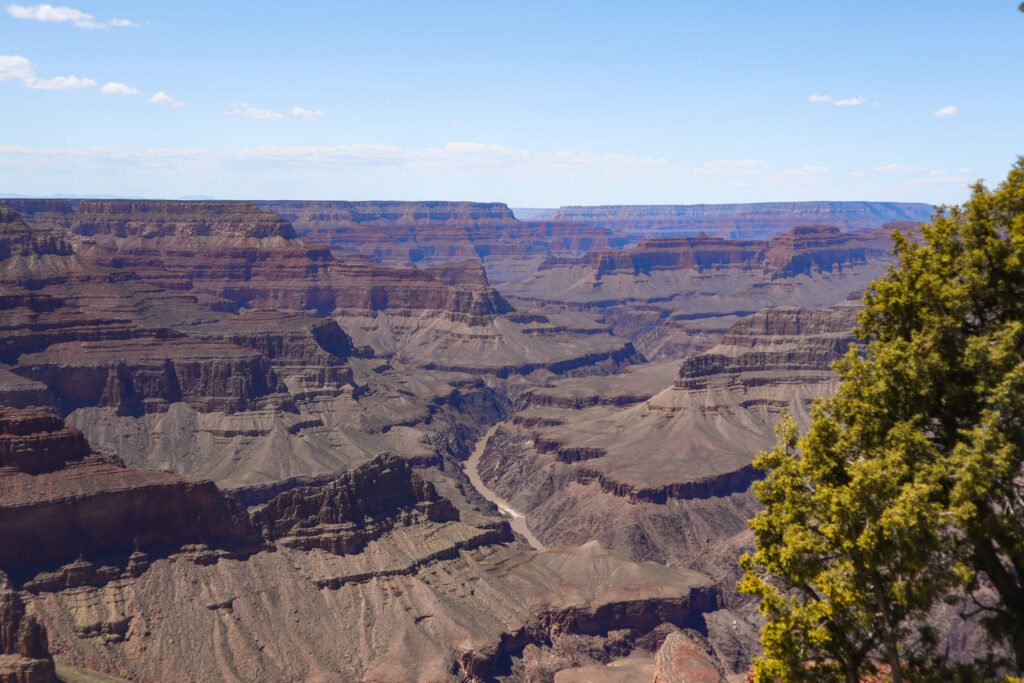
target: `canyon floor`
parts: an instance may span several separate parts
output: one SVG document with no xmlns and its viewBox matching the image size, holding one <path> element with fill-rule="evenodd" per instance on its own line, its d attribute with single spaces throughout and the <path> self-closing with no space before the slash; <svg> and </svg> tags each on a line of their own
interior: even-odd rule
<svg viewBox="0 0 1024 683">
<path fill-rule="evenodd" d="M 836 388 L 831 364 L 851 346 L 861 292 L 889 266 L 892 231 L 912 232 L 932 211 L 925 205 L 820 202 L 706 207 L 574 207 L 516 215 L 506 205 L 447 202 L 245 202 L 0 199 L 0 681 L 559 681 L 743 680 L 758 649 L 756 606 L 736 591 L 737 559 L 753 542 L 746 521 L 755 513 L 753 457 L 774 441 L 774 426 L 786 411 L 805 423 L 814 400 Z"/>
</svg>

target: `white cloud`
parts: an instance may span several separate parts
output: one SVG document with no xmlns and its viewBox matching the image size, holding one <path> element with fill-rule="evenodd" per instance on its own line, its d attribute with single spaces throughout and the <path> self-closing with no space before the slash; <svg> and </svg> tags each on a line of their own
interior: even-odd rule
<svg viewBox="0 0 1024 683">
<path fill-rule="evenodd" d="M 765 183 L 775 184 L 806 185 L 818 181 L 822 176 L 831 172 L 830 168 L 826 166 L 816 165 L 805 165 L 798 169 L 792 169 L 780 171 L 772 174 L 765 178 Z"/>
<path fill-rule="evenodd" d="M 344 170 L 403 169 L 436 171 L 513 173 L 531 177 L 537 173 L 565 174 L 574 172 L 631 177 L 643 173 L 658 174 L 679 172 L 662 159 L 641 158 L 628 155 L 565 151 L 557 152 L 536 152 L 497 145 L 465 142 L 451 142 L 438 148 L 406 148 L 390 145 L 362 144 L 331 146 L 287 146 L 267 145 L 231 150 L 149 148 L 145 149 L 89 148 L 36 148 L 18 145 L 0 145 L 0 167 L 4 157 L 17 157 L 20 163 L 31 162 L 38 167 L 54 170 L 69 170 L 134 167 L 172 171 L 178 168 L 201 165 L 205 168 L 246 172 L 271 167 L 279 171 L 306 170 L 339 172 Z"/>
<path fill-rule="evenodd" d="M 85 29 L 106 29 L 112 27 L 128 27 L 135 26 L 134 22 L 121 18 L 115 18 L 107 22 L 97 21 L 93 15 L 70 7 L 42 4 L 26 6 L 11 3 L 8 7 L 8 14 L 17 19 L 32 20 L 55 23 L 69 23 L 78 28 Z"/>
<path fill-rule="evenodd" d="M 932 115 L 937 118 L 944 118 L 952 116 L 958 114 L 958 107 L 954 105 L 950 105 L 941 108 L 937 110 Z"/>
<path fill-rule="evenodd" d="M 863 96 L 855 96 L 857 97 L 838 99 L 832 103 L 836 106 L 844 107 L 859 106 L 865 104 L 866 100 Z"/>
<path fill-rule="evenodd" d="M 911 180 L 912 185 L 925 186 L 949 186 L 966 187 L 975 181 L 967 176 L 949 176 L 941 172 L 938 174 L 933 174 L 926 177 L 918 178 Z"/>
<path fill-rule="evenodd" d="M 222 112 L 227 115 L 258 120 L 278 121 L 288 119 L 316 120 L 328 115 L 324 110 L 309 110 L 299 107 L 292 107 L 287 113 L 253 106 L 243 102 L 236 102 L 231 104 L 229 109 Z"/>
<path fill-rule="evenodd" d="M 928 168 L 892 163 L 876 167 L 872 170 L 877 173 L 890 175 L 895 174 L 901 174 L 922 173 L 927 172 Z"/>
<path fill-rule="evenodd" d="M 107 95 L 137 95 L 142 94 L 140 90 L 119 82 L 109 82 L 100 88 L 100 93 Z"/>
<path fill-rule="evenodd" d="M 813 94 L 808 97 L 808 101 L 812 103 L 820 103 L 831 104 L 835 106 L 844 107 L 862 106 L 866 103 L 866 99 L 862 96 L 840 98 L 836 98 L 827 94 Z"/>
<path fill-rule="evenodd" d="M 488 200 L 507 199 L 517 186 L 525 193 L 541 191 L 552 206 L 567 198 L 569 203 L 690 203 L 702 201 L 762 201 L 819 198 L 825 189 L 831 190 L 837 170 L 818 165 L 775 167 L 764 161 L 749 159 L 711 161 L 697 169 L 662 158 L 573 150 L 539 151 L 478 142 L 454 141 L 433 148 L 370 144 L 292 146 L 263 145 L 240 148 L 140 148 L 72 147 L 39 148 L 20 145 L 0 145 L 0 182 L 14 183 L 11 191 L 28 192 L 26 181 L 52 188 L 54 182 L 77 183 L 78 191 L 92 182 L 96 192 L 135 194 L 146 194 L 146 188 L 161 187 L 175 195 L 206 194 L 239 198 L 293 194 L 326 199 L 336 197 L 340 186 L 348 196 L 372 197 L 388 194 L 417 200 L 453 193 Z M 895 201 L 920 198 L 932 202 L 936 194 L 962 192 L 950 183 L 948 190 L 911 184 L 909 175 L 902 183 L 878 183 Z M 932 184 L 956 182 L 944 179 L 927 179 Z"/>
<path fill-rule="evenodd" d="M 254 107 L 245 103 L 238 102 L 230 104 L 231 108 L 223 113 L 227 115 L 260 120 L 282 120 L 287 118 L 286 114 L 262 108 Z"/>
<path fill-rule="evenodd" d="M 32 78 L 25 81 L 29 88 L 45 90 L 71 90 L 86 89 L 95 87 L 99 84 L 94 80 L 89 78 L 82 78 L 73 75 L 69 76 L 60 76 L 48 79 L 44 79 Z"/>
<path fill-rule="evenodd" d="M 69 90 L 86 89 L 95 87 L 99 84 L 95 80 L 88 78 L 81 78 L 73 75 L 67 76 L 60 76 L 47 79 L 43 79 L 36 76 L 33 66 L 28 59 L 19 55 L 0 55 L 0 80 L 19 80 L 26 86 L 33 89 L 48 90 Z"/>
<path fill-rule="evenodd" d="M 309 110 L 299 107 L 294 107 L 289 111 L 290 117 L 307 120 L 316 120 L 324 117 L 328 114 L 322 110 Z"/>
<path fill-rule="evenodd" d="M 710 175 L 714 176 L 729 175 L 751 175 L 756 174 L 768 168 L 768 164 L 765 161 L 745 159 L 747 160 L 716 160 L 708 162 L 701 166 L 692 170 L 698 175 Z"/>
<path fill-rule="evenodd" d="M 161 91 L 156 93 L 148 99 L 149 103 L 166 106 L 173 108 L 181 108 L 185 106 L 185 103 L 174 99 L 165 92 Z"/>
<path fill-rule="evenodd" d="M 34 78 L 33 69 L 31 63 L 27 58 L 17 55 L 0 55 L 0 80 L 17 80 L 26 81 Z"/>
<path fill-rule="evenodd" d="M 876 174 L 893 175 L 916 176 L 907 180 L 910 184 L 918 186 L 966 186 L 973 182 L 966 174 L 971 173 L 970 169 L 964 168 L 959 169 L 956 176 L 950 175 L 947 171 L 925 167 L 900 164 L 886 164 L 872 169 Z"/>
</svg>

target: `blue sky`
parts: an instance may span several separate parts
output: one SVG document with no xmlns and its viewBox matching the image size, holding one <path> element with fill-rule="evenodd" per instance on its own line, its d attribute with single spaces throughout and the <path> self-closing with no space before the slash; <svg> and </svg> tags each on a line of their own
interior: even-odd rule
<svg viewBox="0 0 1024 683">
<path fill-rule="evenodd" d="M 113 2 L 70 0 L 68 5 L 3 4 L 0 13 L 0 193 L 243 198 L 364 199 L 458 199 L 507 202 L 515 206 L 627 203 L 680 203 L 827 199 L 961 202 L 975 178 L 998 182 L 1024 146 L 1024 16 L 1010 0 L 847 1 L 555 2 Z"/>
</svg>

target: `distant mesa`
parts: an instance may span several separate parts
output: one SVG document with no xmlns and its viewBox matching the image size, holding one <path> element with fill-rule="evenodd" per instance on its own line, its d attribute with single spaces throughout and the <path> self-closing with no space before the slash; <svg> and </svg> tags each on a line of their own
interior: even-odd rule
<svg viewBox="0 0 1024 683">
<path fill-rule="evenodd" d="M 765 239 L 802 224 L 827 224 L 848 231 L 899 221 L 927 222 L 935 212 L 935 206 L 920 203 L 872 202 L 812 202 L 774 202 L 743 204 L 569 206 L 558 209 L 551 216 L 551 220 L 581 222 L 630 235 L 695 235 L 702 232 L 712 236 L 736 239 Z"/>
</svg>

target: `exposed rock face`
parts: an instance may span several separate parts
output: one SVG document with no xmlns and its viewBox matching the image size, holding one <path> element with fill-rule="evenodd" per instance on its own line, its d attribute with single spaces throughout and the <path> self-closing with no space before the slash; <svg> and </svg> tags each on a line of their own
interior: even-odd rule
<svg viewBox="0 0 1024 683">
<path fill-rule="evenodd" d="M 19 683 L 55 681 L 45 633 L 62 661 L 135 680 L 188 681 L 234 677 L 246 680 L 359 680 L 394 681 L 485 680 L 512 670 L 549 680 L 557 670 L 581 663 L 597 665 L 633 651 L 649 652 L 665 629 L 700 627 L 703 614 L 717 608 L 717 592 L 701 574 L 622 560 L 595 544 L 534 554 L 512 544 L 507 523 L 465 507 L 465 517 L 405 460 L 388 454 L 322 485 L 284 491 L 253 512 L 252 524 L 211 485 L 171 475 L 123 469 L 115 459 L 79 454 L 60 469 L 33 475 L 8 468 L 0 472 L 0 569 L 26 576 L 24 598 L 0 583 L 0 674 Z M 8 436 L 61 433 L 61 421 L 40 411 L 5 409 L 0 422 Z M 66 561 L 68 552 L 87 554 L 57 569 L 34 574 L 39 563 Z M 248 552 L 231 554 L 217 548 L 242 545 Z M 266 544 L 254 543 L 253 526 L 261 531 Z"/>
<path fill-rule="evenodd" d="M 272 212 L 261 210 L 252 202 L 220 202 L 141 200 L 70 200 L 4 199 L 4 204 L 31 221 L 58 225 L 82 236 L 107 235 L 124 238 L 133 237 L 159 238 L 164 237 L 268 238 L 277 237 L 288 239 L 296 236 L 294 230 L 288 221 Z"/>
<path fill-rule="evenodd" d="M 455 289 L 416 269 L 389 269 L 355 261 L 350 263 L 334 260 L 327 248 L 310 246 L 299 240 L 289 220 L 249 202 L 90 201 L 60 203 L 50 200 L 3 200 L 5 206 L 16 211 L 35 231 L 64 233 L 76 244 L 76 252 L 91 264 L 120 271 L 131 270 L 140 281 L 171 291 L 183 289 L 197 294 L 215 308 L 268 307 L 330 312 L 337 306 L 375 310 L 386 308 L 425 308 L 464 315 L 487 315 L 509 309 L 498 294 L 486 288 Z"/>
<path fill-rule="evenodd" d="M 5 206 L 0 206 L 0 260 L 6 260 L 12 258 L 24 258 L 50 255 L 57 256 L 66 256 L 71 255 L 72 249 L 71 245 L 52 232 L 33 231 L 24 221 L 17 212 Z"/>
<path fill-rule="evenodd" d="M 680 631 L 669 634 L 658 651 L 655 660 L 654 683 L 725 683 L 726 677 L 721 665 L 696 642 Z"/>
<path fill-rule="evenodd" d="M 254 350 L 244 349 L 232 344 L 172 338 L 163 340 L 148 339 L 54 344 L 42 352 L 23 355 L 15 372 L 22 376 L 42 382 L 56 398 L 59 407 L 66 412 L 85 406 L 107 406 L 115 408 L 119 414 L 133 415 L 166 410 L 170 403 L 185 402 L 204 412 L 218 411 L 229 413 L 252 407 L 260 399 L 274 393 L 285 393 L 285 388 L 273 372 L 268 358 Z"/>
<path fill-rule="evenodd" d="M 284 546 L 307 550 L 316 547 L 338 554 L 353 554 L 364 548 L 367 542 L 378 537 L 394 523 L 413 524 L 419 516 L 433 522 L 459 521 L 458 512 L 449 501 L 439 496 L 432 484 L 413 474 L 408 462 L 394 455 L 385 455 L 321 487 L 295 489 L 278 495 L 254 514 L 254 520 L 268 538 L 279 541 Z"/>
<path fill-rule="evenodd" d="M 592 251 L 577 259 L 550 259 L 534 274 L 521 282 L 502 285 L 503 292 L 518 305 L 546 305 L 598 312 L 616 334 L 630 339 L 645 358 L 658 359 L 691 355 L 712 346 L 736 320 L 768 306 L 793 305 L 815 308 L 838 304 L 882 274 L 890 262 L 891 235 L 892 229 L 910 230 L 910 224 L 895 224 L 846 232 L 831 226 L 800 226 L 767 240 L 734 240 L 701 235 L 645 239 L 633 247 L 619 250 Z"/>
<path fill-rule="evenodd" d="M 287 219 L 249 202 L 200 202 L 4 200 L 2 221 L 9 246 L 0 260 L 0 404 L 51 407 L 84 433 L 99 450 L 120 452 L 130 464 L 216 479 L 229 486 L 265 485 L 297 477 L 322 477 L 356 465 L 388 450 L 420 463 L 461 456 L 477 435 L 506 409 L 507 400 L 481 377 L 515 378 L 532 374 L 608 373 L 641 358 L 627 340 L 616 338 L 590 314 L 520 315 L 487 282 L 477 254 L 468 262 L 433 262 L 423 268 L 387 265 L 356 257 L 335 258 L 327 248 L 298 240 Z M 510 230 L 520 225 L 502 209 L 492 219 L 481 213 L 478 224 L 500 223 Z M 383 214 L 375 220 L 391 225 L 395 219 Z"/>
<path fill-rule="evenodd" d="M 725 238 L 761 239 L 775 235 L 802 224 L 825 224 L 838 226 L 845 230 L 874 227 L 888 222 L 903 221 L 924 222 L 930 220 L 935 207 L 925 204 L 873 202 L 770 202 L 753 204 L 716 204 L 643 206 L 572 206 L 559 208 L 551 216 L 552 220 L 581 222 L 609 229 L 614 232 L 643 236 L 660 234 L 671 235 L 695 235 L 701 232 Z"/>
<path fill-rule="evenodd" d="M 801 274 L 834 271 L 864 265 L 870 260 L 884 258 L 889 255 L 891 243 L 890 235 L 892 229 L 886 226 L 843 233 L 837 227 L 809 225 L 797 227 L 771 240 L 769 249 L 765 257 L 765 270 L 775 277 L 794 277 Z"/>
<path fill-rule="evenodd" d="M 515 508 L 527 514 L 531 528 L 544 544 L 574 544 L 593 538 L 636 559 L 678 560 L 703 546 L 742 531 L 755 506 L 746 491 L 757 474 L 750 464 L 756 452 L 774 443 L 774 426 L 783 410 L 790 410 L 800 420 L 806 419 L 812 398 L 832 392 L 836 382 L 830 366 L 851 344 L 856 307 L 842 306 L 827 310 L 769 309 L 738 322 L 715 348 L 681 363 L 674 383 L 669 376 L 644 373 L 621 375 L 623 400 L 611 400 L 616 392 L 605 387 L 605 378 L 563 381 L 525 395 L 514 418 L 498 430 L 481 459 L 480 477 Z M 586 385 L 609 400 L 585 400 Z M 647 389 L 647 398 L 640 400 L 630 397 Z M 657 392 L 658 381 L 672 386 Z"/>
<path fill-rule="evenodd" d="M 46 630 L 39 624 L 34 615 L 27 614 L 21 597 L 13 588 L 4 573 L 0 571 L 0 683 L 56 683 L 57 679 L 54 663 L 49 650 Z"/>
<path fill-rule="evenodd" d="M 757 452 L 774 444 L 774 427 L 784 409 L 805 423 L 812 399 L 833 392 L 836 381 L 830 365 L 849 348 L 858 308 L 849 304 L 826 309 L 773 308 L 739 320 L 716 346 L 675 366 L 668 362 L 646 365 L 612 377 L 561 379 L 522 395 L 513 416 L 489 440 L 478 469 L 485 483 L 526 517 L 531 531 L 546 545 L 573 545 L 593 538 L 627 557 L 690 566 L 710 575 L 720 590 L 719 608 L 703 617 L 709 651 L 735 675 L 746 670 L 757 649 L 757 616 L 749 600 L 736 594 L 737 558 L 751 543 L 747 521 L 759 507 L 748 489 L 758 474 L 750 464 Z"/>
<path fill-rule="evenodd" d="M 578 255 L 587 250 L 608 246 L 607 231 L 587 225 L 549 221 L 525 222 L 517 220 L 506 205 L 462 202 L 316 202 L 289 201 L 285 202 L 260 202 L 260 206 L 276 212 L 290 220 L 304 237 L 315 243 L 327 245 L 338 255 L 358 254 L 386 263 L 439 264 L 469 260 L 482 264 L 492 282 L 521 278 L 534 270 L 541 260 L 552 255 Z"/>
<path fill-rule="evenodd" d="M 38 474 L 62 468 L 67 462 L 81 460 L 91 453 L 82 433 L 65 427 L 62 420 L 55 415 L 44 410 L 0 408 L 0 468 L 13 468 L 19 472 L 30 474 Z"/>
<path fill-rule="evenodd" d="M 38 410 L 1 408 L 0 413 L 0 510 L 0 569 L 24 576 L 71 561 L 82 555 L 102 559 L 112 556 L 127 556 L 139 547 L 162 549 L 190 543 L 237 542 L 254 538 L 242 512 L 211 483 L 164 473 L 126 469 L 117 457 L 92 454 L 80 432 L 65 428 L 61 419 Z"/>
</svg>

